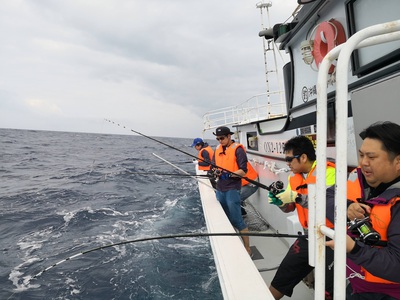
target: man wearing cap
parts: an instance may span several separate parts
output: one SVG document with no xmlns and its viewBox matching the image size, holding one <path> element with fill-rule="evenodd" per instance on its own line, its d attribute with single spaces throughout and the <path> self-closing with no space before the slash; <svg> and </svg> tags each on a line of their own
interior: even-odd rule
<svg viewBox="0 0 400 300">
<path fill-rule="evenodd" d="M 213 156 L 214 152 L 212 148 L 205 142 L 200 138 L 195 138 L 192 143 L 191 147 L 194 147 L 198 152 L 198 169 L 200 170 L 209 171 L 211 168 L 211 160 Z M 216 183 L 214 178 L 210 178 L 210 181 L 214 189 L 216 188 Z"/>
<path fill-rule="evenodd" d="M 212 161 L 212 164 L 219 168 L 216 197 L 221 204 L 225 212 L 231 223 L 240 233 L 245 233 L 249 231 L 243 219 L 241 212 L 241 205 L 240 192 L 242 184 L 241 179 L 247 172 L 247 156 L 243 146 L 231 139 L 231 135 L 233 134 L 228 127 L 221 126 L 217 128 L 215 133 L 213 133 L 220 144 L 216 148 Z M 242 236 L 243 243 L 248 253 L 251 255 L 251 251 L 248 236 Z"/>
<path fill-rule="evenodd" d="M 214 153 L 213 149 L 205 142 L 200 138 L 195 138 L 192 143 L 191 147 L 194 147 L 198 152 L 198 169 L 207 171 L 210 170 L 211 164 L 210 164 Z"/>
</svg>

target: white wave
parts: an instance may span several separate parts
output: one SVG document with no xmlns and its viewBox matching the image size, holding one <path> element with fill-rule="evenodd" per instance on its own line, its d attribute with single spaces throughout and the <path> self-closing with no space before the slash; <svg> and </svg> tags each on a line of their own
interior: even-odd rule
<svg viewBox="0 0 400 300">
<path fill-rule="evenodd" d="M 66 223 L 67 226 L 71 220 L 79 213 L 81 212 L 85 212 L 85 211 L 91 214 L 99 213 L 103 213 L 104 215 L 111 216 L 128 216 L 130 212 L 126 212 L 122 213 L 119 211 L 106 207 L 95 209 L 91 207 L 84 207 L 70 211 L 62 210 L 64 211 L 58 212 L 57 211 L 57 215 L 61 215 Z"/>
<path fill-rule="evenodd" d="M 95 212 L 101 212 L 105 214 L 105 215 L 112 216 L 127 216 L 130 214 L 127 212 L 121 213 L 121 212 L 114 210 L 110 208 L 101 208 Z"/>
<path fill-rule="evenodd" d="M 28 255 L 35 250 L 42 248 L 42 245 L 44 241 L 43 240 L 41 241 L 21 241 L 17 243 L 17 244 L 21 250 L 29 250 L 24 254 Z"/>
<path fill-rule="evenodd" d="M 13 269 L 11 271 L 9 275 L 9 279 L 13 284 L 16 288 L 15 287 L 14 291 L 19 292 L 24 291 L 31 288 L 37 288 L 41 286 L 38 284 L 31 284 L 30 281 L 34 278 L 30 275 L 25 276 L 21 276 L 24 274 L 20 271 L 20 269 L 37 261 L 40 261 L 40 259 L 36 257 L 29 259 L 18 265 Z"/>
<path fill-rule="evenodd" d="M 44 243 L 49 240 L 49 237 L 53 234 L 54 230 L 54 226 L 53 228 L 52 226 L 45 229 L 35 232 L 32 233 L 18 241 L 17 244 L 21 250 L 25 250 L 25 255 L 26 257 L 30 256 L 33 252 L 39 249 L 41 249 Z"/>
<path fill-rule="evenodd" d="M 84 207 L 86 208 L 75 209 L 77 210 L 68 211 L 64 210 L 60 212 L 56 212 L 57 215 L 62 215 L 65 222 L 67 226 L 69 223 L 79 212 L 87 210 L 85 211 L 87 211 L 91 209 L 90 207 Z"/>
<path fill-rule="evenodd" d="M 202 288 L 207 291 L 211 289 L 210 288 L 215 281 L 218 280 L 218 274 L 219 273 L 215 272 L 213 273 L 212 273 L 211 277 L 206 282 L 202 283 Z"/>
<path fill-rule="evenodd" d="M 177 199 L 167 200 L 165 202 L 165 207 L 167 208 L 171 208 L 175 207 L 179 200 L 179 198 L 175 198 Z"/>
<path fill-rule="evenodd" d="M 71 296 L 76 295 L 81 293 L 80 289 L 76 286 L 75 281 L 75 280 L 69 277 L 68 276 L 65 280 L 65 284 L 71 288 L 70 294 Z"/>
<path fill-rule="evenodd" d="M 166 247 L 173 249 L 178 249 L 189 250 L 191 251 L 197 248 L 198 249 L 203 249 L 206 243 L 208 243 L 209 242 L 198 244 L 196 245 L 192 244 L 193 240 L 191 240 L 191 244 L 177 243 L 172 244 L 168 244 Z"/>
</svg>

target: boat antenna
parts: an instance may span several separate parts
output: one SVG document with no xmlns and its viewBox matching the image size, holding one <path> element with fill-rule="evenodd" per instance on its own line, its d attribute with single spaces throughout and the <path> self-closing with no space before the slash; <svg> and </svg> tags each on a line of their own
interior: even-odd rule
<svg viewBox="0 0 400 300">
<path fill-rule="evenodd" d="M 256 8 L 260 9 L 261 25 L 261 30 L 259 36 L 263 32 L 271 32 L 271 34 L 262 36 L 265 70 L 266 90 L 268 105 L 271 105 L 271 101 L 270 97 L 271 93 L 270 86 L 270 80 L 269 73 L 275 73 L 276 76 L 275 83 L 277 85 L 281 106 L 284 103 L 282 90 L 281 83 L 279 78 L 279 74 L 277 62 L 276 52 L 281 55 L 280 51 L 278 50 L 273 37 L 273 31 L 270 22 L 269 8 L 273 6 L 271 1 L 266 2 L 262 1 L 256 4 Z M 271 69 L 268 65 L 268 56 L 267 54 L 272 51 L 274 62 L 274 69 Z M 266 12 L 266 16 L 264 16 L 263 10 L 267 11 Z M 264 25 L 264 20 L 266 19 L 267 23 L 268 24 Z M 281 109 L 284 109 L 283 105 Z M 283 60 L 282 55 L 281 58 Z"/>
<path fill-rule="evenodd" d="M 166 146 L 170 148 L 180 152 L 196 159 L 199 159 L 205 162 L 211 163 L 202 158 L 200 158 L 192 154 L 182 150 L 178 148 L 168 144 L 162 141 L 149 136 L 135 130 L 131 129 L 129 129 L 132 132 L 149 139 Z M 270 189 L 269 187 L 257 181 L 250 179 L 245 176 L 241 176 L 237 174 L 234 175 L 238 177 L 244 179 L 249 182 L 259 187 L 269 191 Z M 126 126 L 120 124 L 108 119 L 103 119 L 106 121 L 113 124 L 125 128 L 123 129 L 128 129 Z M 226 169 L 215 164 L 212 164 L 212 166 L 218 168 L 231 174 L 233 173 L 233 172 Z"/>
</svg>

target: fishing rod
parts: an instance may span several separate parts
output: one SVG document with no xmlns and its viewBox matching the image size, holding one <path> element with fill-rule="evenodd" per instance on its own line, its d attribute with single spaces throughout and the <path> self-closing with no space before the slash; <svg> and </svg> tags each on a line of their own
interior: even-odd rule
<svg viewBox="0 0 400 300">
<path fill-rule="evenodd" d="M 275 233 L 253 232 L 246 232 L 224 233 L 205 233 L 201 232 L 199 233 L 186 233 L 166 235 L 160 236 L 140 238 L 138 239 L 122 241 L 115 243 L 101 246 L 77 253 L 59 261 L 47 267 L 38 273 L 31 277 L 29 281 L 33 279 L 36 279 L 44 273 L 57 266 L 67 261 L 69 261 L 83 255 L 97 251 L 113 247 L 134 243 L 156 240 L 171 239 L 176 238 L 199 237 L 225 236 L 246 236 L 269 237 L 273 237 L 296 238 L 307 238 L 309 235 L 301 235 L 289 234 Z"/>
<path fill-rule="evenodd" d="M 202 158 L 200 158 L 188 152 L 182 150 L 166 143 L 164 142 L 149 136 L 135 130 L 124 127 L 126 126 L 120 125 L 120 124 L 108 119 L 103 119 L 106 121 L 113 124 L 124 128 L 125 129 L 129 129 L 130 131 L 154 141 L 187 155 L 194 158 L 199 159 L 204 162 L 210 163 L 210 162 Z M 231 174 L 233 174 L 237 177 L 244 179 L 249 182 L 259 187 L 269 191 L 270 187 L 249 178 L 248 177 L 239 175 L 233 172 L 222 167 L 218 166 L 214 164 L 211 164 L 212 166 L 227 172 Z"/>
<path fill-rule="evenodd" d="M 169 176 L 186 177 L 203 177 L 210 178 L 210 176 L 208 175 L 202 174 L 196 175 L 198 174 L 186 174 L 168 173 L 162 173 L 144 172 L 134 172 L 127 170 L 127 172 L 131 174 L 146 175 L 164 176 Z"/>
<path fill-rule="evenodd" d="M 178 170 L 187 175 L 188 175 L 199 182 L 199 183 L 204 185 L 214 190 L 215 190 L 212 186 L 208 184 L 194 176 L 192 176 L 186 171 L 172 163 L 158 155 L 154 153 L 152 153 L 154 156 L 165 162 L 173 167 Z"/>
<path fill-rule="evenodd" d="M 146 175 L 164 176 L 168 176 L 185 177 L 201 177 L 210 178 L 210 176 L 209 175 L 205 175 L 199 174 L 200 175 L 194 174 L 185 174 L 167 173 L 144 173 L 138 172 L 133 174 Z"/>
<path fill-rule="evenodd" d="M 172 163 L 179 164 L 193 164 L 195 160 L 191 161 L 184 161 L 174 162 Z"/>
</svg>

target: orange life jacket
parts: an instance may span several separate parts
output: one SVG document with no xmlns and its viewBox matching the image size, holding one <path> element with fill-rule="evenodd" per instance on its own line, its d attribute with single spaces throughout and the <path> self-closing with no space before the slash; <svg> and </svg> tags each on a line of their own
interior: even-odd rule
<svg viewBox="0 0 400 300">
<path fill-rule="evenodd" d="M 214 154 L 215 158 L 215 163 L 217 166 L 229 171 L 234 172 L 238 170 L 239 168 L 236 161 L 236 150 L 239 146 L 240 147 L 244 149 L 243 145 L 237 143 L 233 143 L 228 147 L 226 147 L 225 151 L 223 151 L 223 147 L 219 144 L 216 149 Z"/>
<path fill-rule="evenodd" d="M 391 219 L 391 208 L 396 202 L 400 200 L 400 197 L 396 197 L 392 199 L 386 204 L 377 204 L 372 207 L 370 217 L 371 222 L 373 229 L 377 231 L 381 236 L 381 241 L 387 241 L 387 229 L 390 223 Z M 373 275 L 366 270 L 367 269 L 362 268 L 365 272 L 365 280 L 371 282 L 384 283 L 391 284 L 398 283 L 383 279 Z"/>
<path fill-rule="evenodd" d="M 249 162 L 247 162 L 247 172 L 245 176 L 246 177 L 249 179 L 254 180 L 256 180 L 258 176 L 257 172 L 255 170 Z M 241 183 L 242 181 L 242 186 L 249 184 L 249 182 L 243 178 L 242 177 Z"/>
<path fill-rule="evenodd" d="M 210 162 L 212 158 L 214 153 L 213 149 L 209 146 L 206 147 L 199 150 L 198 155 L 199 161 L 204 161 L 204 157 L 203 159 L 202 154 L 203 151 L 207 151 L 209 155 L 210 160 Z M 207 165 L 209 166 L 204 166 L 198 165 L 198 169 L 201 170 L 206 170 L 206 171 L 210 170 L 211 166 L 211 164 Z"/>
<path fill-rule="evenodd" d="M 371 207 L 370 219 L 373 229 L 379 233 L 381 237 L 381 241 L 387 241 L 387 229 L 390 223 L 391 219 L 391 209 L 394 204 L 398 201 L 400 201 L 400 197 L 395 197 L 391 199 L 386 199 L 388 202 L 384 204 L 374 204 L 372 208 Z M 347 182 L 347 198 L 352 201 L 357 202 L 363 198 L 362 186 L 357 175 L 357 178 L 355 175 L 359 169 L 355 169 L 357 170 L 352 171 Z M 377 283 L 394 284 L 398 284 L 398 283 L 383 279 L 379 277 L 373 275 L 365 269 L 366 268 L 361 267 L 363 275 L 365 276 L 365 281 Z M 385 192 L 381 195 L 384 196 Z M 381 196 L 378 198 L 382 198 Z M 373 246 L 376 247 L 380 246 Z"/>
<path fill-rule="evenodd" d="M 306 178 L 303 178 L 302 174 L 297 173 L 292 175 L 289 180 L 292 191 L 296 192 L 301 195 L 301 201 L 295 203 L 299 220 L 303 228 L 308 228 L 308 193 L 307 184 L 316 184 L 316 180 L 315 171 L 316 164 L 315 161 L 312 167 Z M 326 183 L 327 187 L 331 186 L 335 184 L 334 180 L 335 174 L 335 164 L 331 162 L 327 162 L 327 181 Z M 334 227 L 333 223 L 326 219 L 326 225 L 331 228 Z"/>
<path fill-rule="evenodd" d="M 356 168 L 349 174 L 347 182 L 347 199 L 356 202 L 363 197 L 363 194 L 362 187 L 359 181 L 359 170 L 361 169 Z"/>
</svg>

